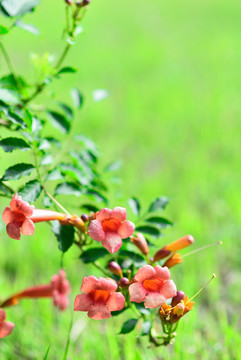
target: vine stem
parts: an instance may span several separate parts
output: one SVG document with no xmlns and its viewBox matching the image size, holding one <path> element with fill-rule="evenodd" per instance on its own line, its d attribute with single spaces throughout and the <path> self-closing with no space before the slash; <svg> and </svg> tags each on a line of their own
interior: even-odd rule
<svg viewBox="0 0 241 360">
<path fill-rule="evenodd" d="M 105 269 L 96 261 L 95 260 L 92 264 L 98 269 L 104 273 L 102 274 L 104 274 L 109 277 L 110 277 L 110 276 L 109 272 Z"/>
<path fill-rule="evenodd" d="M 20 88 L 21 86 L 19 82 L 18 78 L 15 72 L 14 68 L 12 64 L 9 56 L 4 46 L 0 40 L 0 49 L 2 53 L 11 74 L 13 77 L 18 87 Z"/>
</svg>

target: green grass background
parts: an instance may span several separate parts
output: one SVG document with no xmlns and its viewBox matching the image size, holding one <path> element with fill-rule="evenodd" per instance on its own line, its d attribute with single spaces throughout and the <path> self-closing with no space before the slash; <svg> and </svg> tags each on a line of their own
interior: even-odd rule
<svg viewBox="0 0 241 360">
<path fill-rule="evenodd" d="M 145 208 L 155 196 L 164 195 L 172 198 L 165 214 L 175 221 L 175 228 L 166 231 L 166 237 L 160 240 L 160 245 L 189 233 L 195 237 L 195 248 L 217 241 L 223 241 L 223 245 L 186 258 L 184 264 L 172 269 L 172 276 L 180 288 L 191 297 L 215 272 L 218 277 L 196 299 L 195 309 L 180 321 L 176 343 L 168 348 L 149 349 L 144 338 L 138 338 L 139 328 L 129 336 L 116 335 L 124 319 L 115 318 L 100 322 L 90 321 L 84 313 L 75 313 L 68 359 L 118 359 L 122 360 L 157 359 L 239 359 L 241 342 L 240 297 L 241 278 L 240 271 L 240 217 L 241 213 L 240 196 L 240 87 L 241 81 L 240 64 L 241 60 L 240 19 L 241 3 L 235 0 L 183 1 L 138 0 L 117 2 L 108 0 L 93 1 L 84 22 L 84 31 L 64 63 L 78 67 L 78 75 L 67 75 L 53 84 L 37 101 L 48 103 L 49 96 L 70 102 L 69 89 L 76 86 L 85 94 L 85 106 L 77 115 L 76 132 L 87 134 L 97 143 L 102 155 L 101 166 L 119 158 L 124 163 L 120 173 L 122 183 L 114 189 L 120 198 L 111 204 L 126 206 L 128 197 L 137 195 Z M 47 300 L 21 302 L 21 306 L 7 310 L 8 319 L 17 324 L 11 336 L 0 341 L 0 359 L 42 359 L 50 344 L 49 359 L 62 359 L 72 310 L 59 314 Z M 56 242 L 47 225 L 41 224 L 33 237 L 25 237 L 19 242 L 8 238 L 1 223 L 0 280 L 2 298 L 30 284 L 48 282 L 52 274 L 58 272 L 60 257 Z M 64 44 L 61 34 L 64 21 L 64 7 L 61 0 L 42 0 L 36 12 L 25 17 L 25 21 L 39 27 L 41 34 L 38 38 L 19 29 L 14 30 L 5 43 L 17 71 L 33 81 L 33 71 L 30 65 L 30 52 L 42 53 L 47 50 L 57 57 Z M 78 261 L 76 249 L 72 249 L 66 256 L 65 266 L 73 288 L 72 301 L 79 290 L 83 275 L 98 274 L 95 269 L 85 267 Z M 99 88 L 107 89 L 111 96 L 99 103 L 92 102 L 92 91 Z M 13 159 L 6 156 L 0 149 L 1 174 Z M 0 72 L 4 74 L 8 71 L 0 57 Z M 70 209 L 75 199 L 63 200 Z M 1 212 L 7 203 L 1 200 Z M 134 219 L 128 209 L 130 219 Z"/>
</svg>

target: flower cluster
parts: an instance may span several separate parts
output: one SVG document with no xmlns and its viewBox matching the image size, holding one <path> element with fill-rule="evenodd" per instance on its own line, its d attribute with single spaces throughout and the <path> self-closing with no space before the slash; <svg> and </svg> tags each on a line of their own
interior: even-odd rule
<svg viewBox="0 0 241 360">
<path fill-rule="evenodd" d="M 163 247 L 155 253 L 153 257 L 149 258 L 149 246 L 143 234 L 138 232 L 134 235 L 135 225 L 127 219 L 126 208 L 116 207 L 112 210 L 105 208 L 93 214 L 80 216 L 74 215 L 68 215 L 53 211 L 38 209 L 24 201 L 21 197 L 15 194 L 10 202 L 10 206 L 5 208 L 2 217 L 7 226 L 7 232 L 10 237 L 19 240 L 21 235 L 33 235 L 36 223 L 44 221 L 58 220 L 62 226 L 67 225 L 79 229 L 85 240 L 88 235 L 92 239 L 100 243 L 112 254 L 118 251 L 122 245 L 122 239 L 129 239 L 129 244 L 138 248 L 142 255 L 146 257 L 146 265 L 127 271 L 115 261 L 110 261 L 106 268 L 114 278 L 107 278 L 91 276 L 84 277 L 81 289 L 82 293 L 76 296 L 74 304 L 74 311 L 80 311 L 87 312 L 88 317 L 95 320 L 100 320 L 110 318 L 113 311 L 119 311 L 130 306 L 130 303 L 143 303 L 146 309 L 160 308 L 159 315 L 162 322 L 167 325 L 176 322 L 191 309 L 194 303 L 188 300 L 181 291 L 177 291 L 174 281 L 170 279 L 171 275 L 169 268 L 182 261 L 181 256 L 178 251 L 192 244 L 194 240 L 190 234 Z M 27 288 L 11 296 L 1 304 L 1 308 L 16 305 L 21 299 L 32 298 L 52 298 L 54 306 L 63 311 L 69 304 L 68 295 L 70 291 L 70 285 L 62 268 L 57 275 L 53 275 L 50 283 Z M 8 329 L 5 336 L 11 333 L 14 325 L 5 321 L 5 313 L 2 309 L 2 327 Z M 169 257 L 160 265 L 155 263 Z M 76 241 L 77 245 L 81 248 L 81 242 Z M 168 299 L 171 304 L 167 305 Z"/>
</svg>

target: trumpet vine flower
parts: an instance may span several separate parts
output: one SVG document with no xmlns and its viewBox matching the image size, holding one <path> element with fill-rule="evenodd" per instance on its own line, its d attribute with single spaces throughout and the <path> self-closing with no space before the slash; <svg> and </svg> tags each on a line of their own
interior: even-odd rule
<svg viewBox="0 0 241 360">
<path fill-rule="evenodd" d="M 95 320 L 107 319 L 107 318 L 111 317 L 111 311 L 119 311 L 123 309 L 125 303 L 125 299 L 123 295 L 119 292 L 115 292 L 117 288 L 117 283 L 113 280 L 108 278 L 106 279 L 101 277 L 97 278 L 94 276 L 87 276 L 89 277 L 84 277 L 82 285 L 80 290 L 85 294 L 80 294 L 76 296 L 74 306 L 74 311 L 87 311 L 89 317 Z"/>
<path fill-rule="evenodd" d="M 139 269 L 137 273 L 134 277 L 134 283 L 129 286 L 130 301 L 140 303 L 144 301 L 144 306 L 147 308 L 155 308 L 160 306 L 165 303 L 167 299 L 171 298 L 176 295 L 176 287 L 173 281 L 169 280 L 170 276 L 170 270 L 166 267 L 162 267 L 158 265 L 154 268 L 149 265 L 145 265 L 144 267 Z"/>
<path fill-rule="evenodd" d="M 97 241 L 101 241 L 102 245 L 111 253 L 118 251 L 122 244 L 122 240 L 132 235 L 136 226 L 130 221 L 126 220 L 126 209 L 121 207 L 115 207 L 113 210 L 106 208 L 104 208 L 95 214 L 95 219 L 90 222 L 89 231 L 90 237 Z"/>
</svg>

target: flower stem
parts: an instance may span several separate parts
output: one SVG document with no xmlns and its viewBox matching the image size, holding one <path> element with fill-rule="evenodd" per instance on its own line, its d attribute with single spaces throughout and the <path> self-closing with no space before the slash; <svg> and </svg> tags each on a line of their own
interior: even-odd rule
<svg viewBox="0 0 241 360">
<path fill-rule="evenodd" d="M 21 84 L 20 84 L 17 76 L 15 72 L 14 68 L 12 64 L 9 56 L 4 46 L 0 40 L 0 49 L 2 53 L 11 74 L 13 77 L 16 83 L 18 88 L 21 88 Z"/>
</svg>

